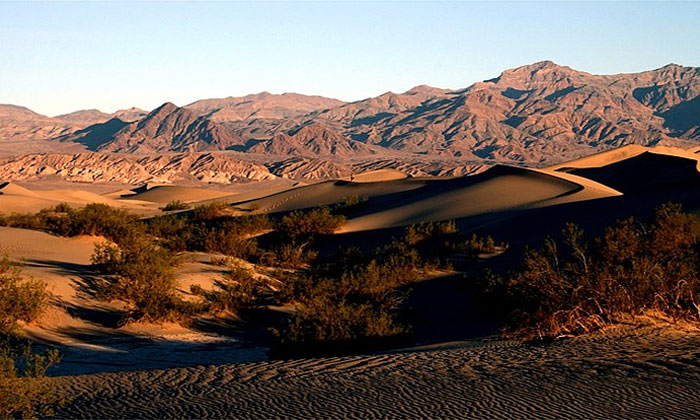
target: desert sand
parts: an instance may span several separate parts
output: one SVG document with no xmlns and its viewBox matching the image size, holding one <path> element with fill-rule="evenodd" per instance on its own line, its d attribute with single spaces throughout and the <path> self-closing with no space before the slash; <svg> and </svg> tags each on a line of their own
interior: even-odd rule
<svg viewBox="0 0 700 420">
<path fill-rule="evenodd" d="M 0 251 L 25 262 L 24 274 L 46 281 L 53 296 L 50 308 L 40 320 L 24 328 L 25 334 L 40 344 L 59 345 L 65 359 L 51 375 L 75 399 L 58 414 L 63 418 L 266 417 L 466 417 L 513 418 L 612 417 L 695 417 L 700 401 L 696 391 L 700 381 L 700 333 L 669 326 L 619 327 L 600 334 L 537 345 L 497 339 L 491 320 L 472 314 L 465 286 L 457 280 L 422 282 L 417 294 L 417 347 L 356 356 L 278 361 L 268 361 L 264 321 L 257 325 L 235 317 L 202 319 L 191 326 L 135 324 L 121 326 L 116 323 L 123 308 L 117 303 L 99 302 L 89 295 L 90 282 L 96 275 L 88 263 L 97 237 L 61 238 L 40 232 L 0 227 Z M 163 214 L 158 208 L 175 199 L 195 204 L 224 200 L 243 213 L 277 213 L 337 203 L 350 196 L 369 198 L 362 208 L 348 216 L 347 224 L 323 246 L 367 242 L 416 222 L 456 219 L 459 226 L 489 233 L 511 245 L 506 254 L 480 262 L 482 268 L 516 264 L 523 246 L 536 245 L 547 235 L 553 235 L 571 219 L 595 231 L 628 214 L 647 214 L 659 203 L 678 200 L 690 210 L 700 209 L 700 175 L 696 153 L 678 149 L 631 146 L 546 168 L 532 169 L 497 166 L 472 177 L 409 177 L 392 170 L 306 185 L 274 186 L 221 191 L 177 186 L 156 186 L 95 192 L 66 189 L 41 190 L 10 183 L 0 189 L 1 211 L 34 211 L 63 201 L 76 206 L 94 201 L 124 207 L 144 215 Z M 186 294 L 191 283 L 209 287 L 222 273 L 207 254 L 195 253 L 178 271 L 181 293 Z"/>
<path fill-rule="evenodd" d="M 700 382 L 700 336 L 696 333 L 679 333 L 662 328 L 646 327 L 540 345 L 532 345 L 506 341 L 473 341 L 449 343 L 436 347 L 410 349 L 391 353 L 318 359 L 308 359 L 99 374 L 56 378 L 61 387 L 76 399 L 58 415 L 64 418 L 180 418 L 184 417 L 287 418 L 450 418 L 695 418 L 700 400 L 697 387 Z"/>
</svg>

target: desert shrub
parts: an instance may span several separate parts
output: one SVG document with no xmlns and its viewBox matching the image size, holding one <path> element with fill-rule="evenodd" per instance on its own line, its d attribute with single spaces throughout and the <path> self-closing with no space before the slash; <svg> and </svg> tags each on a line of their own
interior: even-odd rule
<svg viewBox="0 0 700 420">
<path fill-rule="evenodd" d="M 357 212 L 365 208 L 368 201 L 368 197 L 362 197 L 355 195 L 350 195 L 352 196 L 344 197 L 342 202 L 335 205 L 333 211 L 338 214 L 346 216 L 353 213 Z"/>
<path fill-rule="evenodd" d="M 318 258 L 305 270 L 298 272 L 288 280 L 280 294 L 279 300 L 295 302 L 297 310 L 282 327 L 274 331 L 277 338 L 275 353 L 285 355 L 301 355 L 354 350 L 358 348 L 378 346 L 401 339 L 407 335 L 410 329 L 401 319 L 401 305 L 407 293 L 401 287 L 420 278 L 425 269 L 416 253 L 405 253 L 403 248 L 393 246 L 370 253 L 365 253 L 355 248 L 345 249 L 335 255 Z"/>
<path fill-rule="evenodd" d="M 410 267 L 448 267 L 447 258 L 450 254 L 464 250 L 463 240 L 458 233 L 454 220 L 445 222 L 438 222 L 422 223 L 407 227 L 402 237 L 393 239 L 382 251 L 395 256 L 401 256 Z"/>
<path fill-rule="evenodd" d="M 41 281 L 23 278 L 19 268 L 11 263 L 8 257 L 4 256 L 0 260 L 0 418 L 27 418 L 46 417 L 52 415 L 55 407 L 61 405 L 64 399 L 52 382 L 45 377 L 46 370 L 57 363 L 60 359 L 57 350 L 51 350 L 41 353 L 32 353 L 29 344 L 22 342 L 11 335 L 17 332 L 17 321 L 31 322 L 40 315 L 47 303 L 48 297 L 45 284 Z"/>
<path fill-rule="evenodd" d="M 248 236 L 258 234 L 269 230 L 273 228 L 272 222 L 266 214 L 259 215 L 241 216 L 229 219 L 225 221 L 220 225 L 220 229 L 226 230 L 244 236 Z"/>
<path fill-rule="evenodd" d="M 309 355 L 352 350 L 356 347 L 361 347 L 359 341 L 367 347 L 407 333 L 406 326 L 397 322 L 394 315 L 389 311 L 380 309 L 370 303 L 351 304 L 343 302 L 331 307 L 322 297 L 315 297 L 305 301 L 303 305 L 298 306 L 295 314 L 278 334 L 283 339 L 275 349 L 277 354 L 298 355 Z"/>
<path fill-rule="evenodd" d="M 66 213 L 70 216 L 72 228 L 69 236 L 82 235 L 101 235 L 115 242 L 119 242 L 132 236 L 141 234 L 141 232 L 136 232 L 140 227 L 137 216 L 125 210 L 114 208 L 104 204 L 95 203 L 91 203 L 72 213 Z"/>
<path fill-rule="evenodd" d="M 464 242 L 465 248 L 469 251 L 476 253 L 486 253 L 488 254 L 497 252 L 501 248 L 505 248 L 508 246 L 504 244 L 497 244 L 493 237 L 489 236 L 480 236 L 475 233 Z"/>
<path fill-rule="evenodd" d="M 528 337 L 555 337 L 561 335 L 584 333 L 614 322 L 621 317 L 640 314 L 650 310 L 660 311 L 672 317 L 698 320 L 700 285 L 697 247 L 700 234 L 700 223 L 694 215 L 683 213 L 679 206 L 670 204 L 658 208 L 651 222 L 638 222 L 631 218 L 619 222 L 594 241 L 586 241 L 581 229 L 572 224 L 565 226 L 562 245 L 549 238 L 541 249 L 526 251 L 521 271 L 502 278 L 490 276 L 483 287 L 490 290 L 491 294 L 509 307 L 512 315 L 509 331 Z"/>
<path fill-rule="evenodd" d="M 165 205 L 166 206 L 159 208 L 163 211 L 169 211 L 186 210 L 190 208 L 190 205 L 186 203 L 179 200 L 173 200 L 169 202 Z"/>
<path fill-rule="evenodd" d="M 125 210 L 114 208 L 104 204 L 96 203 L 91 203 L 79 209 L 75 209 L 63 203 L 50 208 L 43 209 L 36 214 L 12 214 L 6 218 L 6 226 L 30 229 L 45 230 L 63 236 L 92 235 L 101 235 L 116 242 L 137 234 L 140 227 L 138 217 Z"/>
<path fill-rule="evenodd" d="M 174 269 L 178 263 L 176 256 L 169 250 L 146 238 L 119 245 L 112 243 L 100 243 L 95 245 L 95 250 L 92 256 L 92 262 L 100 271 L 111 276 L 99 292 L 100 297 L 110 300 L 121 300 L 129 304 L 131 308 L 125 320 L 141 320 L 160 321 L 164 320 L 177 321 L 185 321 L 200 310 L 195 303 L 185 301 L 177 295 Z"/>
<path fill-rule="evenodd" d="M 293 269 L 301 268 L 309 264 L 318 256 L 318 252 L 306 249 L 303 245 L 283 244 L 259 253 L 258 262 L 269 267 L 279 267 Z"/>
<path fill-rule="evenodd" d="M 63 406 L 67 400 L 65 394 L 59 391 L 54 381 L 45 376 L 48 369 L 55 365 L 61 360 L 57 350 L 48 350 L 40 353 L 32 352 L 29 344 L 19 343 L 15 340 L 5 339 L 0 345 L 0 418 L 5 419 L 21 418 L 25 419 L 44 418 L 52 416 L 56 408 Z"/>
<path fill-rule="evenodd" d="M 219 201 L 217 201 L 207 204 L 198 205 L 193 208 L 190 214 L 191 220 L 198 221 L 206 221 L 230 215 L 231 209 L 228 203 Z"/>
<path fill-rule="evenodd" d="M 24 279 L 21 274 L 20 269 L 12 264 L 7 256 L 3 256 L 0 260 L 0 334 L 7 334 L 12 332 L 16 329 L 18 321 L 30 322 L 38 317 L 44 308 L 48 300 L 48 294 L 46 290 L 46 286 L 42 281 L 31 279 Z"/>
<path fill-rule="evenodd" d="M 194 233 L 193 229 L 186 218 L 178 217 L 174 215 L 168 215 L 166 216 L 160 216 L 149 219 L 144 222 L 146 233 L 150 235 L 165 247 L 173 251 L 186 251 L 190 246 Z"/>
<path fill-rule="evenodd" d="M 271 297 L 274 291 L 269 280 L 254 276 L 251 271 L 230 259 L 224 262 L 228 268 L 224 280 L 217 282 L 217 288 L 213 290 L 204 290 L 200 287 L 192 287 L 191 292 L 202 297 L 208 306 L 208 310 L 217 312 L 225 310 L 236 313 L 244 309 L 261 306 L 265 305 L 269 297 Z"/>
<path fill-rule="evenodd" d="M 257 215 L 255 216 L 244 216 L 227 219 L 212 225 L 209 228 L 203 227 L 195 231 L 198 232 L 206 231 L 205 237 L 200 238 L 202 250 L 209 252 L 216 252 L 245 259 L 255 259 L 259 254 L 259 252 L 256 240 L 249 237 L 251 236 L 270 229 L 271 225 L 270 221 L 266 215 Z"/>
<path fill-rule="evenodd" d="M 341 215 L 333 215 L 329 209 L 325 207 L 320 207 L 305 212 L 299 211 L 295 211 L 283 217 L 276 224 L 275 228 L 285 243 L 300 244 L 307 244 L 313 240 L 316 235 L 327 234 L 331 234 L 345 223 L 345 217 Z"/>
</svg>

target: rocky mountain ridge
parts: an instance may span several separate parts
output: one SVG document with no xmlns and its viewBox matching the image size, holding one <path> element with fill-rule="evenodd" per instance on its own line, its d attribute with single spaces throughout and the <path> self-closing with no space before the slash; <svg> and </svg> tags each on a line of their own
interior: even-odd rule
<svg viewBox="0 0 700 420">
<path fill-rule="evenodd" d="M 55 150 L 60 144 L 108 154 L 125 154 L 138 160 L 145 156 L 226 151 L 234 159 L 289 170 L 295 177 L 310 179 L 335 176 L 369 163 L 399 165 L 420 173 L 451 173 L 455 168 L 497 163 L 543 165 L 629 144 L 692 147 L 700 141 L 700 69 L 671 64 L 655 70 L 629 74 L 595 75 L 545 61 L 504 71 L 496 78 L 477 83 L 458 91 L 419 86 L 400 94 L 388 92 L 376 97 L 349 103 L 321 97 L 292 94 L 273 95 L 265 92 L 243 97 L 200 100 L 181 108 L 168 102 L 146 114 L 134 109 L 111 114 L 88 110 L 50 118 L 18 106 L 0 105 L 0 141 L 46 140 Z M 230 176 L 223 171 L 222 180 Z"/>
</svg>

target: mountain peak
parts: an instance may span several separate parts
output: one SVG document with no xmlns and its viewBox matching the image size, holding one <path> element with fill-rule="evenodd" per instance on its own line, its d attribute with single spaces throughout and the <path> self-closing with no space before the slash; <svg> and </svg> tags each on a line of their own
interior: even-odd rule
<svg viewBox="0 0 700 420">
<path fill-rule="evenodd" d="M 149 113 L 149 116 L 164 115 L 170 114 L 174 112 L 180 108 L 171 102 L 166 102 Z"/>
<path fill-rule="evenodd" d="M 403 93 L 403 94 L 408 95 L 424 94 L 429 95 L 433 95 L 442 93 L 446 90 L 423 84 L 414 87 Z"/>
</svg>

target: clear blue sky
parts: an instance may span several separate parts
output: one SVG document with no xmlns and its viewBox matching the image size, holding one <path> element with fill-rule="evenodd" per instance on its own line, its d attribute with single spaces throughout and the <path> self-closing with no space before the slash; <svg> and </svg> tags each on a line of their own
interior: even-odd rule
<svg viewBox="0 0 700 420">
<path fill-rule="evenodd" d="M 633 72 L 660 67 L 671 62 L 700 67 L 700 3 L 396 3 L 158 3 L 4 2 L 0 4 L 0 103 L 20 104 L 49 115 L 93 107 L 109 113 L 132 105 L 150 109 L 168 100 L 181 106 L 200 98 L 235 96 L 262 91 L 316 94 L 347 100 L 357 100 L 390 91 L 401 92 L 421 83 L 444 88 L 460 88 L 498 75 L 502 70 L 547 59 L 585 71 L 602 74 Z"/>
</svg>

